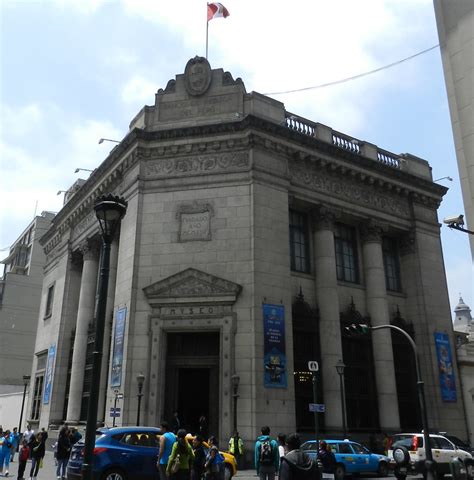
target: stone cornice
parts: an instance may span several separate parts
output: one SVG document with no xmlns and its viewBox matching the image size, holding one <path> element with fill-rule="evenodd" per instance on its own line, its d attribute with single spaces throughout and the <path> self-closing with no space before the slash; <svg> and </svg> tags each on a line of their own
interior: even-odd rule
<svg viewBox="0 0 474 480">
<path fill-rule="evenodd" d="M 394 168 L 310 136 L 302 134 L 279 124 L 252 115 L 248 115 L 242 119 L 215 124 L 176 128 L 154 131 L 147 131 L 135 128 L 111 151 L 109 155 L 55 217 L 49 230 L 41 239 L 41 243 L 45 248 L 46 253 L 50 252 L 61 240 L 63 233 L 76 225 L 91 212 L 95 201 L 100 195 L 114 190 L 120 183 L 125 172 L 134 166 L 140 158 L 147 159 L 185 155 L 192 155 L 198 159 L 198 154 L 223 153 L 256 146 L 293 159 L 311 163 L 340 177 L 348 177 L 350 181 L 365 185 L 374 185 L 397 196 L 409 197 L 411 201 L 421 203 L 433 209 L 437 208 L 447 189 L 422 178 Z M 204 140 L 206 137 L 241 133 L 234 138 Z M 144 148 L 144 144 L 151 144 L 163 141 L 163 145 Z M 243 159 L 232 161 L 239 164 Z M 174 143 L 166 145 L 167 141 Z"/>
</svg>

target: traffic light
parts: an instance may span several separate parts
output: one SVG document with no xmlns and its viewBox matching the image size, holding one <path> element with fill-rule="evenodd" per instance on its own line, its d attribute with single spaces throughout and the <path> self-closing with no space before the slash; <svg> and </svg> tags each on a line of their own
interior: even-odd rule
<svg viewBox="0 0 474 480">
<path fill-rule="evenodd" d="M 344 327 L 345 332 L 347 336 L 357 337 L 367 335 L 370 331 L 370 326 L 366 324 L 358 324 L 354 323 Z"/>
</svg>

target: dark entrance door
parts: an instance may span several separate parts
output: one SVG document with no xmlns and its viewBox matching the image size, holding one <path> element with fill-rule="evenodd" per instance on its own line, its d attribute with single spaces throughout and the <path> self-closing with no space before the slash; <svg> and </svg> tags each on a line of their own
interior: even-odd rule
<svg viewBox="0 0 474 480">
<path fill-rule="evenodd" d="M 199 420 L 202 415 L 207 419 L 208 433 L 218 436 L 219 402 L 219 361 L 220 337 L 218 332 L 192 333 L 168 333 L 165 388 L 165 406 L 164 419 L 171 420 L 173 412 L 177 410 L 182 427 L 194 434 L 199 432 Z"/>
</svg>

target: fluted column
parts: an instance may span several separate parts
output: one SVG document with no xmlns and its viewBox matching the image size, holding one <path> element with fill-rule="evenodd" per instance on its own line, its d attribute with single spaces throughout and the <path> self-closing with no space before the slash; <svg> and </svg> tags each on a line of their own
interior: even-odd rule
<svg viewBox="0 0 474 480">
<path fill-rule="evenodd" d="M 96 292 L 98 273 L 98 246 L 96 242 L 87 242 L 80 248 L 83 255 L 83 266 L 80 289 L 78 310 L 76 324 L 72 362 L 67 415 L 67 423 L 75 423 L 79 421 L 80 417 L 86 357 L 88 329 L 93 320 L 96 296 Z"/>
<path fill-rule="evenodd" d="M 334 226 L 335 214 L 323 206 L 312 212 L 315 279 L 316 294 L 320 317 L 320 326 L 319 330 L 321 354 L 321 365 L 320 369 L 322 373 L 324 393 L 324 402 L 327 406 L 325 416 L 326 430 L 338 430 L 342 428 L 342 420 L 341 397 L 339 379 L 335 369 L 338 360 L 342 359 L 342 349 L 340 325 L 340 318 L 334 237 Z"/>
<path fill-rule="evenodd" d="M 110 269 L 107 295 L 106 320 L 104 334 L 103 354 L 101 368 L 101 374 L 98 409 L 98 421 L 105 421 L 108 419 L 103 417 L 108 415 L 105 411 L 105 406 L 109 376 L 109 371 L 108 366 L 109 362 L 110 348 L 111 341 L 110 336 L 113 317 L 115 294 L 116 280 L 118 257 L 118 241 L 114 240 L 111 245 L 110 258 Z"/>
<path fill-rule="evenodd" d="M 382 246 L 383 226 L 372 222 L 368 222 L 361 227 L 362 247 L 366 288 L 366 296 L 367 310 L 373 326 L 390 324 L 390 320 L 386 295 L 386 288 Z M 372 332 L 374 362 L 378 399 L 380 426 L 383 430 L 399 430 L 400 426 L 398 403 L 390 328 Z"/>
</svg>

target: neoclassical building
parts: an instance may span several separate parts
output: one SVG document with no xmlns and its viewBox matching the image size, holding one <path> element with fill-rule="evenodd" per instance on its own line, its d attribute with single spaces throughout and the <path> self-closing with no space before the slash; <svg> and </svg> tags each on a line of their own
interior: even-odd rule
<svg viewBox="0 0 474 480">
<path fill-rule="evenodd" d="M 321 431 L 331 435 L 343 435 L 341 378 L 344 382 L 347 429 L 353 435 L 420 429 L 413 354 L 405 338 L 384 328 L 364 337 L 349 336 L 345 327 L 355 322 L 377 325 L 397 325 L 411 334 L 418 346 L 431 428 L 466 436 L 466 422 L 459 384 L 437 211 L 446 189 L 433 182 L 428 162 L 409 154 L 394 154 L 286 111 L 282 103 L 255 92 L 247 93 L 243 81 L 220 69 L 211 69 L 206 59 L 196 57 L 163 89 L 158 90 L 153 106 L 145 106 L 131 122 L 129 133 L 65 204 L 42 241 L 47 257 L 32 377 L 44 377 L 44 391 L 33 397 L 29 407 L 29 420 L 42 426 L 84 422 L 90 388 L 100 388 L 100 419 L 109 425 L 116 394 L 123 394 L 116 404 L 122 411 L 115 424 L 135 424 L 138 402 L 137 374 L 145 375 L 141 420 L 154 426 L 177 410 L 182 424 L 195 431 L 200 415 L 208 417 L 210 431 L 227 440 L 233 427 L 234 403 L 232 377 L 238 376 L 237 426 L 244 439 L 251 442 L 265 423 L 275 432 L 312 432 L 314 422 L 309 403 L 322 404 L 325 411 L 318 414 Z M 92 209 L 95 199 L 108 192 L 125 197 L 129 206 L 112 247 L 104 361 L 100 385 L 91 385 L 90 370 L 99 257 L 99 228 Z M 318 361 L 316 403 L 313 398 L 308 361 Z M 343 378 L 338 376 L 335 366 L 341 359 L 346 365 Z M 54 294 L 50 316 L 45 310 L 51 290 Z"/>
</svg>

